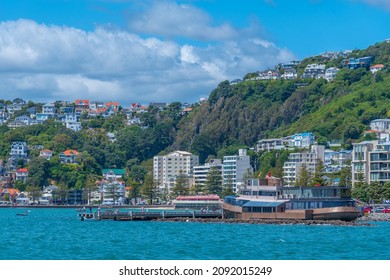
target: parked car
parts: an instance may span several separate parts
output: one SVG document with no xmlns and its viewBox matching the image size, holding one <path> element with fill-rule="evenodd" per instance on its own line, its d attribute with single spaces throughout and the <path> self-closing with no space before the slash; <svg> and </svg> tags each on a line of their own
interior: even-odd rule
<svg viewBox="0 0 390 280">
<path fill-rule="evenodd" d="M 386 208 L 382 210 L 382 213 L 390 213 L 390 208 Z"/>
<path fill-rule="evenodd" d="M 375 213 L 383 213 L 381 212 L 387 208 L 381 207 L 376 207 L 375 209 Z"/>
<path fill-rule="evenodd" d="M 364 213 L 368 213 L 368 214 L 373 212 L 372 209 L 372 207 L 370 206 L 365 206 L 363 211 Z"/>
</svg>

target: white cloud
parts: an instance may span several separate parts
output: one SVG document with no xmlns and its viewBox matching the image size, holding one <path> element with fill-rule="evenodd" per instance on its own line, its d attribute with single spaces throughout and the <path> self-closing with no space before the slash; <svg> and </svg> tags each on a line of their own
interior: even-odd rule
<svg viewBox="0 0 390 280">
<path fill-rule="evenodd" d="M 261 36 L 261 28 L 255 24 L 243 30 L 237 30 L 228 25 L 212 26 L 209 16 L 197 8 L 164 2 L 158 2 L 138 18 L 147 18 L 161 26 L 160 35 L 164 34 L 164 29 L 180 23 L 183 27 L 178 32 L 166 30 L 166 34 L 179 35 L 183 32 L 192 39 L 204 39 L 203 44 L 175 42 L 171 39 L 160 39 L 151 35 L 142 37 L 135 33 L 122 30 L 99 27 L 89 32 L 65 26 L 50 26 L 27 20 L 0 22 L 0 82 L 1 86 L 0 99 L 10 99 L 18 97 L 36 101 L 73 100 L 81 98 L 118 101 L 125 106 L 133 102 L 147 103 L 153 101 L 174 101 L 191 102 L 198 101 L 200 96 L 207 96 L 221 81 L 243 77 L 247 73 L 273 66 L 279 62 L 286 62 L 293 58 L 292 53 L 285 49 L 281 49 Z M 163 9 L 172 9 L 167 22 L 164 26 L 163 19 L 156 11 Z M 191 23 L 194 19 L 201 20 L 196 23 Z M 203 34 L 196 28 L 200 28 Z"/>
<path fill-rule="evenodd" d="M 131 13 L 128 17 L 129 26 L 130 30 L 137 33 L 159 35 L 170 38 L 175 37 L 183 37 L 198 40 L 223 40 L 230 39 L 239 35 L 235 29 L 228 24 L 222 24 L 217 26 L 213 26 L 211 17 L 203 11 L 193 6 L 184 4 L 178 4 L 168 1 L 154 1 L 146 3 L 153 3 L 151 6 L 147 5 L 143 13 Z"/>
</svg>

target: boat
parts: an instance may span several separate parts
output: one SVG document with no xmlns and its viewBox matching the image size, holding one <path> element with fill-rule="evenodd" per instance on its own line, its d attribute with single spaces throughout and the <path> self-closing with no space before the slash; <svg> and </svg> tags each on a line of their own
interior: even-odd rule
<svg viewBox="0 0 390 280">
<path fill-rule="evenodd" d="M 263 179 L 250 179 L 245 188 L 241 189 L 238 196 L 227 196 L 224 201 L 223 208 L 224 217 L 246 220 L 255 219 L 284 219 L 307 220 L 337 220 L 352 221 L 358 218 L 361 214 L 354 200 L 347 196 L 348 188 L 344 187 L 329 186 L 297 187 L 286 187 L 275 185 L 264 184 Z"/>
<path fill-rule="evenodd" d="M 95 213 L 84 213 L 86 212 L 78 214 L 78 218 L 79 217 L 81 221 L 94 221 L 98 220 L 95 215 Z"/>
<path fill-rule="evenodd" d="M 28 216 L 28 215 L 30 211 L 28 210 L 27 210 L 22 213 L 18 213 L 15 215 L 20 216 Z"/>
</svg>

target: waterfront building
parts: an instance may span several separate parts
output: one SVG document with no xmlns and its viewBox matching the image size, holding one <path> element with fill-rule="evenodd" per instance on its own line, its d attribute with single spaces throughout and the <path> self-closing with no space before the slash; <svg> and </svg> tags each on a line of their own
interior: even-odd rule
<svg viewBox="0 0 390 280">
<path fill-rule="evenodd" d="M 353 146 L 352 169 L 352 183 L 354 184 L 358 182 L 365 182 L 369 184 L 373 182 L 378 182 L 382 184 L 390 181 L 390 142 L 386 141 L 384 142 L 375 140 L 373 141 L 366 141 L 359 143 L 354 143 Z"/>
<path fill-rule="evenodd" d="M 237 192 L 238 190 L 243 184 L 244 175 L 249 172 L 254 172 L 250 164 L 250 158 L 247 154 L 247 149 L 239 149 L 238 155 L 228 156 L 224 156 L 223 161 L 223 186 L 227 186 L 231 185 L 234 192 Z"/>
<path fill-rule="evenodd" d="M 185 151 L 176 151 L 164 156 L 155 156 L 153 159 L 153 177 L 161 189 L 167 188 L 171 191 L 173 189 L 176 177 L 181 173 L 186 176 L 192 176 L 193 172 L 193 167 L 199 164 L 199 156 L 190 153 Z"/>
<path fill-rule="evenodd" d="M 358 182 L 365 182 L 369 183 L 370 179 L 370 174 L 369 176 L 370 168 L 370 157 L 369 153 L 374 150 L 379 141 L 364 141 L 359 143 L 353 143 L 352 164 L 352 185 Z"/>
</svg>

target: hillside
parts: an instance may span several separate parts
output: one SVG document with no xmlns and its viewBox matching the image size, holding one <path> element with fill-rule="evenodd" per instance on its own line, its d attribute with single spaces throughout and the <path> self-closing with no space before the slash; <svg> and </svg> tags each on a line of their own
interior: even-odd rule
<svg viewBox="0 0 390 280">
<path fill-rule="evenodd" d="M 315 133 L 320 143 L 332 140 L 341 140 L 346 146 L 360 138 L 370 121 L 376 118 L 388 117 L 390 105 L 390 70 L 387 66 L 375 74 L 364 68 L 352 70 L 345 68 L 341 69 L 334 81 L 330 82 L 324 79 L 264 80 L 245 80 L 237 84 L 231 84 L 227 81 L 222 82 L 211 92 L 208 102 L 198 105 L 189 116 L 180 123 L 176 138 L 170 149 L 182 149 L 189 150 L 200 155 L 202 160 L 206 159 L 208 155 L 217 155 L 221 149 L 228 151 L 230 147 L 253 146 L 260 138 L 285 136 L 300 132 L 311 131 Z M 379 43 L 366 49 L 352 52 L 348 57 L 369 56 L 375 56 L 372 65 L 378 63 L 388 65 L 390 57 L 390 43 Z M 342 58 L 331 60 L 318 56 L 303 60 L 297 68 L 298 72 L 311 63 L 322 63 L 333 66 L 341 67 Z"/>
</svg>

